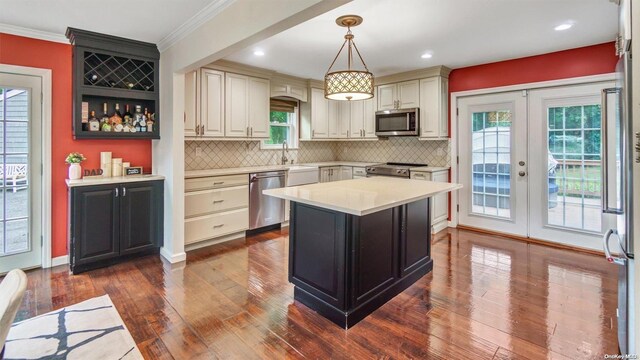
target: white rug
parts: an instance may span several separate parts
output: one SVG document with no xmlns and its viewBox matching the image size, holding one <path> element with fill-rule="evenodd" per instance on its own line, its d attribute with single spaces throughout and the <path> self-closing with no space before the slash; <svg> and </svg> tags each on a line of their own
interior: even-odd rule
<svg viewBox="0 0 640 360">
<path fill-rule="evenodd" d="M 108 295 L 104 295 L 67 307 L 13 324 L 9 332 L 5 348 L 5 359 L 114 359 L 143 359 L 141 354 Z"/>
</svg>

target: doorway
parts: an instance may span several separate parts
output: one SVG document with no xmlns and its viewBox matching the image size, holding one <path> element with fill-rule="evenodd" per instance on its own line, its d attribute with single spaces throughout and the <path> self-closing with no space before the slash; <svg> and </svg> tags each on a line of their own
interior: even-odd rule
<svg viewBox="0 0 640 360">
<path fill-rule="evenodd" d="M 601 211 L 601 152 L 600 145 L 601 89 L 613 86 L 609 81 L 595 84 L 576 85 L 514 91 L 458 98 L 459 168 L 459 180 L 464 186 L 459 195 L 459 224 L 467 226 L 589 249 L 599 249 L 602 231 L 608 225 Z"/>
<path fill-rule="evenodd" d="M 42 81 L 42 77 L 7 73 L 0 73 L 0 274 L 15 268 L 27 269 L 42 266 L 42 229 L 43 217 L 42 170 Z"/>
</svg>

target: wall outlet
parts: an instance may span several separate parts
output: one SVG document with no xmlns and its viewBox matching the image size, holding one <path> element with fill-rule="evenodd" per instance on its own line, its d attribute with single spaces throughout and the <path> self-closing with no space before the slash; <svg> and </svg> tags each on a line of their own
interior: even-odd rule
<svg viewBox="0 0 640 360">
<path fill-rule="evenodd" d="M 202 148 L 199 146 L 198 145 L 195 149 L 195 156 L 198 157 L 202 157 Z"/>
</svg>

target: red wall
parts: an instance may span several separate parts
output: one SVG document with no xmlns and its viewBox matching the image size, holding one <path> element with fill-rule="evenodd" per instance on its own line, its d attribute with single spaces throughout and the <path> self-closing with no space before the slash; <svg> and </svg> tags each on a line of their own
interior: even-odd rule
<svg viewBox="0 0 640 360">
<path fill-rule="evenodd" d="M 79 152 L 84 154 L 88 160 L 82 164 L 84 168 L 99 168 L 99 152 L 104 151 L 112 151 L 114 157 L 121 157 L 133 165 L 144 166 L 146 172 L 151 171 L 151 140 L 73 140 L 72 134 L 72 49 L 71 45 L 22 37 L 0 33 L 0 63 L 5 64 L 51 69 L 52 73 L 52 231 L 52 257 L 67 255 L 67 190 L 65 182 L 67 175 L 67 166 L 64 161 L 67 154 L 71 152 Z"/>
</svg>

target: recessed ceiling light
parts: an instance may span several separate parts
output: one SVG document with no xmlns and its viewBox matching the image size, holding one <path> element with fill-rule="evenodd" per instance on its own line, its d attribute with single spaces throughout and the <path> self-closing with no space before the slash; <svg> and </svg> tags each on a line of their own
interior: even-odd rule
<svg viewBox="0 0 640 360">
<path fill-rule="evenodd" d="M 264 51 L 260 50 L 256 50 L 252 53 L 256 56 L 263 56 L 265 55 Z"/>
<path fill-rule="evenodd" d="M 562 31 L 570 29 L 573 25 L 572 23 L 565 23 L 558 25 L 553 29 L 556 31 Z"/>
<path fill-rule="evenodd" d="M 432 56 L 432 53 L 428 52 L 423 54 L 422 53 L 421 58 L 425 59 L 429 59 L 432 58 L 433 54 Z"/>
</svg>

